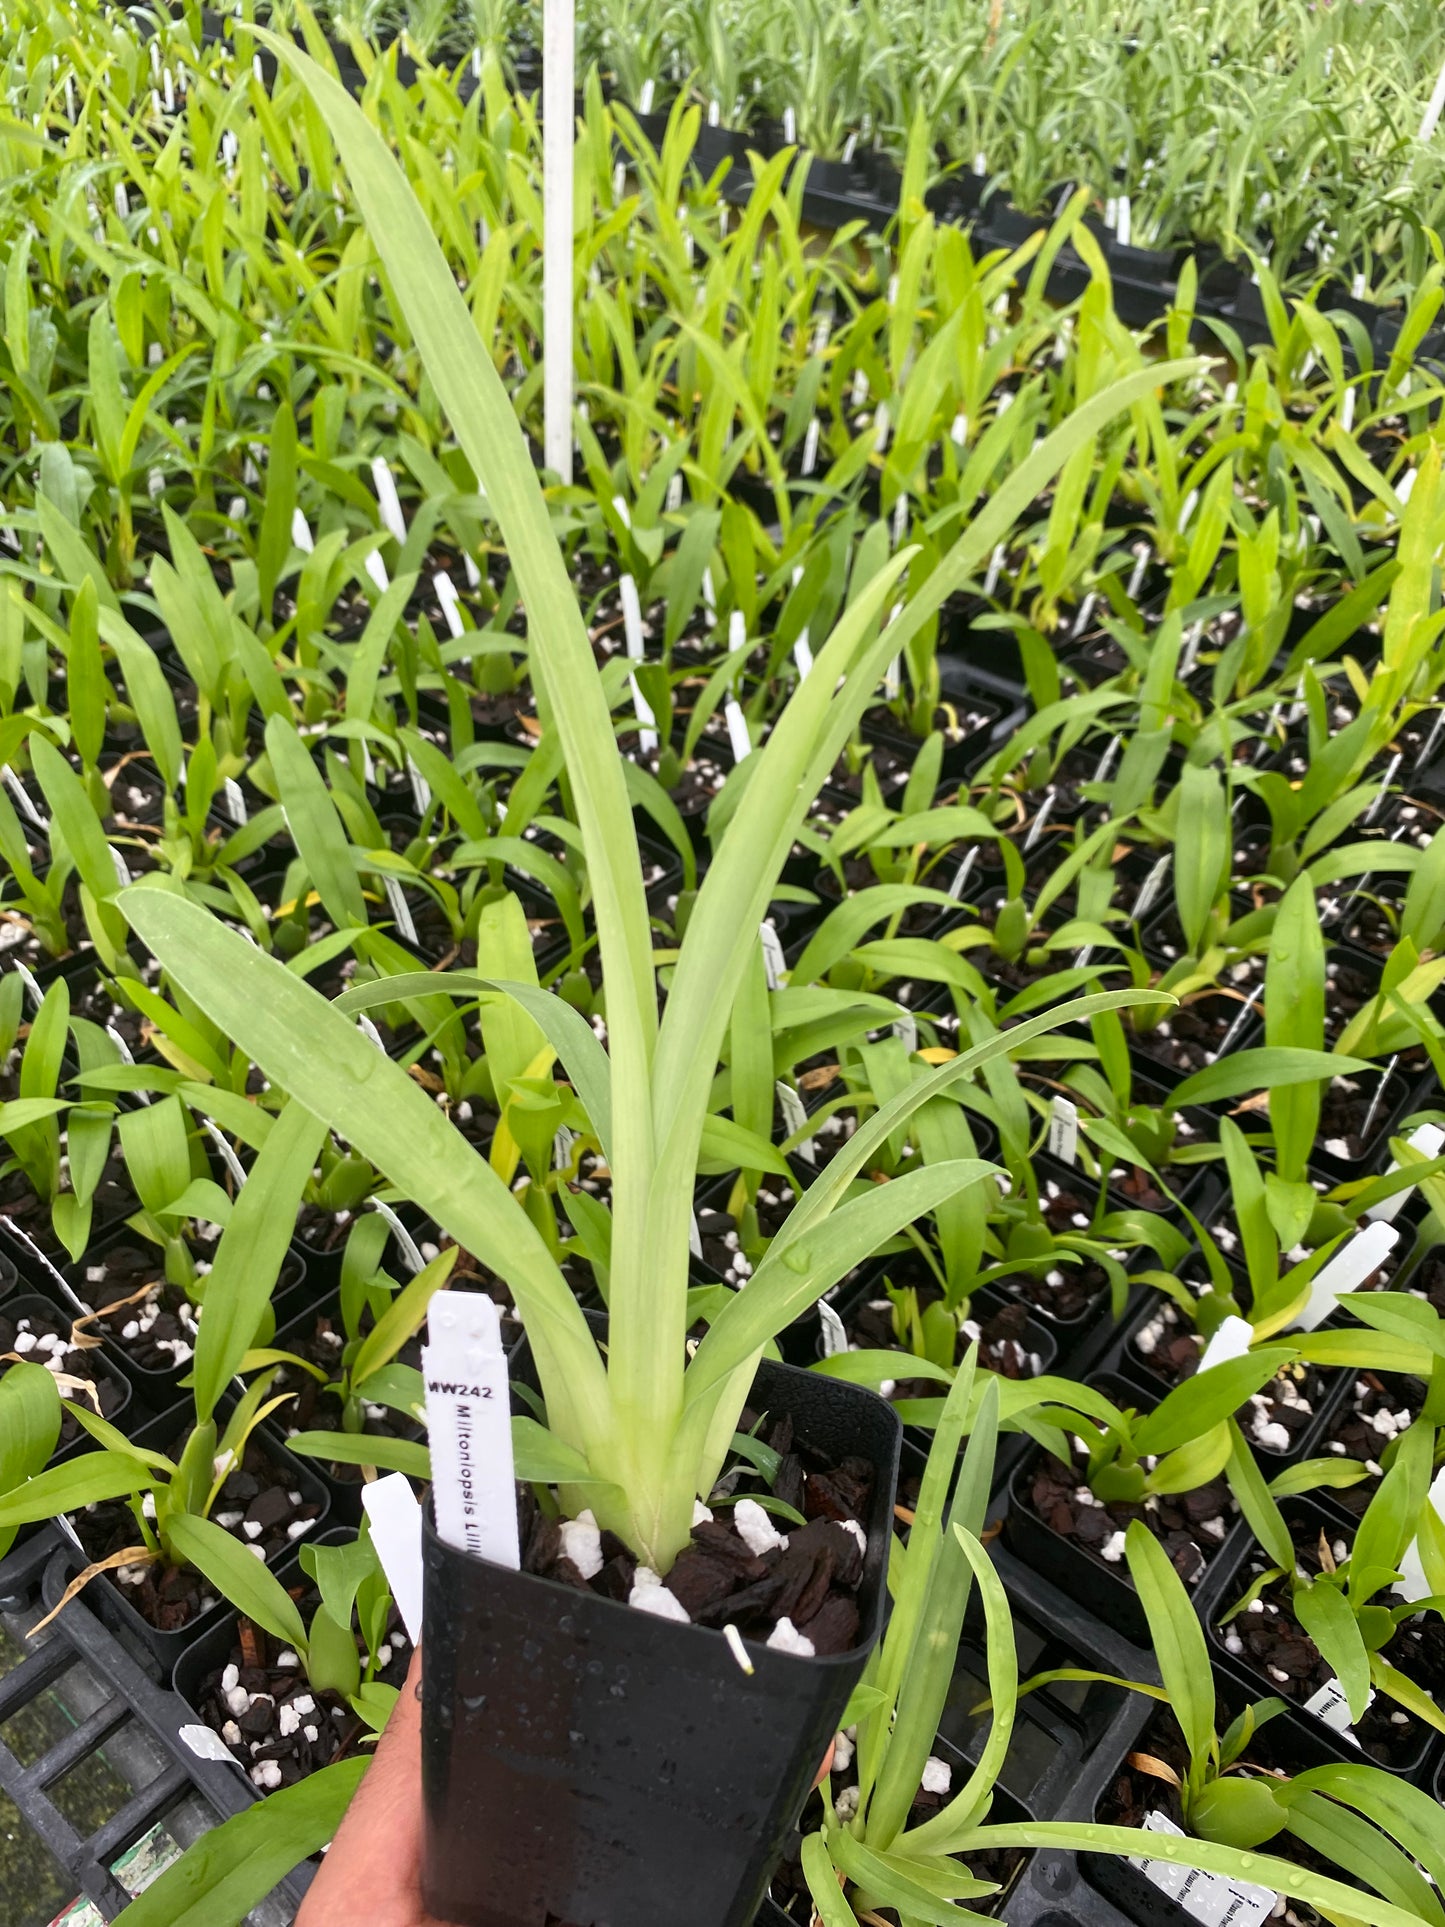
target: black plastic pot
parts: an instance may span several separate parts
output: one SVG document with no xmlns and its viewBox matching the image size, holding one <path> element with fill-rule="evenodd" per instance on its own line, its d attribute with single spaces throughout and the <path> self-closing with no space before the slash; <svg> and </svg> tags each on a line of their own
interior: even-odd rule
<svg viewBox="0 0 1445 1927">
<path fill-rule="evenodd" d="M 1236 1684 L 1252 1702 L 1283 1694 L 1293 1727 L 1301 1734 L 1305 1751 L 1320 1752 L 1325 1759 L 1372 1766 L 1377 1772 L 1393 1774 L 1417 1784 L 1430 1784 L 1439 1736 L 1422 1721 L 1416 1719 L 1415 1745 L 1397 1758 L 1383 1758 L 1365 1751 L 1312 1712 L 1257 1665 L 1248 1654 L 1234 1654 L 1227 1648 L 1219 1615 L 1235 1606 L 1259 1572 L 1270 1563 L 1266 1554 L 1245 1539 L 1220 1578 L 1213 1610 L 1206 1617 L 1206 1633 L 1217 1673 Z M 1328 1509 L 1306 1498 L 1287 1498 L 1281 1507 L 1298 1544 L 1341 1532 Z M 1352 1521 L 1347 1534 L 1358 1530 L 1358 1521 Z M 1387 1707 L 1392 1703 L 1386 1698 L 1375 1703 Z"/>
<path fill-rule="evenodd" d="M 423 1897 L 429 1911 L 462 1927 L 542 1927 L 551 1920 L 606 1927 L 740 1927 L 751 1921 L 854 1685 L 882 1628 L 884 1579 L 901 1440 L 897 1417 L 871 1393 L 789 1367 L 764 1364 L 752 1397 L 774 1415 L 790 1414 L 800 1436 L 825 1451 L 866 1456 L 875 1468 L 856 1648 L 842 1656 L 806 1659 L 750 1644 L 753 1676 L 743 1673 L 721 1633 L 644 1615 L 602 1597 L 486 1563 L 442 1544 L 429 1517 L 424 1528 L 425 1622 L 423 1781 L 427 1818 Z"/>
<path fill-rule="evenodd" d="M 1146 1648 L 1149 1642 L 1148 1622 L 1125 1563 L 1109 1564 L 1090 1548 L 1053 1530 L 1033 1507 L 1030 1490 L 1031 1474 L 1040 1454 L 1023 1461 L 1009 1481 L 1009 1504 L 1004 1523 L 1004 1537 L 1011 1549 L 1040 1575 L 1077 1602 L 1081 1608 Z M 1245 1529 L 1237 1515 L 1227 1523 L 1225 1536 L 1189 1589 L 1201 1616 L 1211 1610 L 1224 1572 L 1229 1571 L 1231 1558 Z M 1149 1409 L 1152 1401 L 1143 1398 L 1122 1378 L 1100 1373 L 1086 1381 L 1123 1408 Z"/>
<path fill-rule="evenodd" d="M 132 1397 L 131 1385 L 105 1354 L 99 1348 L 88 1351 L 84 1369 L 97 1380 L 108 1383 L 117 1391 L 118 1401 L 106 1415 L 111 1423 L 119 1425 Z M 14 1322 L 28 1315 L 47 1317 L 53 1321 L 65 1319 L 69 1314 L 58 1313 L 56 1305 L 42 1294 L 32 1292 L 4 1300 L 5 1316 Z M 88 1437 L 77 1424 L 73 1439 L 56 1447 L 54 1462 L 69 1457 L 89 1444 Z M 84 1394 L 76 1393 L 77 1400 L 83 1401 L 88 1412 L 94 1409 Z M 0 1376 L 5 1368 L 0 1366 Z"/>
<path fill-rule="evenodd" d="M 102 1620 L 136 1650 L 148 1653 L 167 1677 L 186 1649 L 231 1610 L 223 1598 L 218 1598 L 181 1629 L 162 1632 L 133 1607 L 112 1574 L 100 1574 L 86 1589 L 87 1602 Z M 289 1452 L 273 1428 L 264 1422 L 251 1434 L 276 1464 L 282 1467 L 306 1501 L 320 1507 L 310 1536 L 319 1536 L 327 1521 L 329 1493 L 311 1466 Z M 169 1411 L 128 1432 L 133 1444 L 171 1454 L 187 1424 L 186 1410 L 175 1406 Z M 274 1554 L 273 1571 L 289 1566 L 296 1558 L 298 1541 Z M 68 1557 L 72 1570 L 79 1571 L 85 1563 L 85 1554 L 67 1538 Z M 218 1428 L 223 1428 L 232 1401 L 226 1397 L 217 1412 Z"/>
</svg>

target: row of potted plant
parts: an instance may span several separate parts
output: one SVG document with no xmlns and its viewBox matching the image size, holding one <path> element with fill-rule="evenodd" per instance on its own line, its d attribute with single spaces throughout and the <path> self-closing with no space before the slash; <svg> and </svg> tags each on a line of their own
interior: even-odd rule
<svg viewBox="0 0 1445 1927">
<path fill-rule="evenodd" d="M 986 329 L 1017 394 L 966 481 L 899 518 L 734 498 L 710 520 L 589 463 L 588 487 L 547 501 L 492 359 L 469 327 L 440 341 L 455 284 L 367 122 L 309 69 L 366 226 L 471 469 L 488 560 L 437 512 L 453 484 L 424 467 L 406 501 L 340 470 L 297 520 L 297 425 L 330 405 L 289 381 L 268 429 L 256 554 L 213 552 L 173 509 L 148 554 L 148 598 L 98 559 L 99 524 L 42 489 L 9 578 L 4 1212 L 25 1284 L 1 1303 L 12 1361 L 0 1530 L 63 1519 L 90 1596 L 168 1661 L 299 1852 L 321 1842 L 355 1774 L 323 1777 L 383 1723 L 408 1652 L 364 1535 L 358 1489 L 376 1471 L 429 1472 L 415 1343 L 439 1289 L 485 1289 L 526 1329 L 516 1367 L 523 1568 L 514 1604 L 433 1538 L 429 1694 L 459 1773 L 480 1774 L 522 1826 L 540 1793 L 510 1768 L 517 1739 L 460 1715 L 451 1685 L 489 1654 L 505 1698 L 521 1638 L 589 1614 L 615 1665 L 646 1681 L 647 1708 L 593 1704 L 561 1750 L 590 1789 L 600 1734 L 675 1756 L 667 1721 L 687 1716 L 685 1676 L 767 1728 L 768 1757 L 742 1749 L 742 1838 L 720 1839 L 708 1785 L 679 1789 L 678 1853 L 717 1868 L 718 1918 L 746 1918 L 830 1734 L 858 1729 L 798 1863 L 815 1906 L 911 1914 L 922 1890 L 948 1916 L 974 1894 L 958 1855 L 1042 1851 L 1056 1835 L 983 1824 L 1012 1713 L 996 1710 L 985 1764 L 937 1825 L 935 1745 L 965 1613 L 966 1571 L 990 1608 L 997 1709 L 1011 1704 L 1006 1644 L 988 1557 L 977 1549 L 1006 1499 L 1008 1544 L 1151 1642 L 1165 1666 L 1179 1627 L 1209 1642 L 1202 1674 L 1300 1703 L 1280 1728 L 1348 1762 L 1339 1697 L 1375 1768 L 1358 1795 L 1306 1778 L 1286 1800 L 1253 1738 L 1260 1714 L 1216 1742 L 1212 1701 L 1189 1706 L 1173 1847 L 1087 1833 L 1068 1842 L 1237 1869 L 1238 1853 L 1286 1838 L 1319 1905 L 1349 1910 L 1309 1860 L 1333 1824 L 1369 1905 L 1432 1916 L 1407 1860 L 1431 1870 L 1417 1793 L 1436 1768 L 1437 675 L 1432 567 L 1439 517 L 1430 395 L 1416 370 L 1386 370 L 1371 440 L 1290 360 L 1302 311 L 1245 373 L 1145 359 L 1110 313 L 1105 269 L 1066 328 Z M 555 1862 L 518 1861 L 513 1906 L 614 1905 Z M 634 1908 L 674 1906 L 677 1862 L 595 1856 Z M 477 1885 L 430 1767 L 455 1913 Z M 1370 1244 L 1347 1311 L 1331 1308 L 1330 1266 Z M 869 1660 L 894 1521 L 893 1621 Z M 1020 358 L 1041 363 L 1051 402 L 1032 410 Z M 598 1835 L 632 1824 L 620 1775 Z"/>
</svg>

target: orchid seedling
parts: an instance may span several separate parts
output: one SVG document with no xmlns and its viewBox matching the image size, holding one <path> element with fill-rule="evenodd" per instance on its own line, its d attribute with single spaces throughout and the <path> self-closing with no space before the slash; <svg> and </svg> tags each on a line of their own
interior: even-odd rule
<svg viewBox="0 0 1445 1927">
<path fill-rule="evenodd" d="M 133 1581 L 151 1568 L 194 1567 L 220 1594 L 245 1608 L 257 1563 L 244 1543 L 213 1521 L 226 1480 L 238 1468 L 254 1431 L 280 1402 L 269 1396 L 274 1369 L 253 1378 L 222 1419 L 217 1416 L 221 1398 L 266 1321 L 306 1179 L 324 1134 L 324 1127 L 295 1104 L 279 1116 L 228 1219 L 208 1278 L 206 1315 L 200 1318 L 191 1381 L 191 1410 L 179 1459 L 136 1443 L 75 1400 L 69 1409 L 100 1448 L 18 1482 L 0 1501 L 0 1529 L 81 1512 L 104 1501 L 123 1500 L 135 1522 L 133 1543 L 88 1565 L 66 1592 L 67 1600 L 103 1570 L 129 1572 Z"/>
<path fill-rule="evenodd" d="M 1219 1622 L 1225 1630 L 1272 1586 L 1287 1596 L 1290 1611 L 1329 1666 L 1347 1702 L 1352 1726 L 1363 1718 L 1375 1689 L 1430 1726 L 1445 1732 L 1445 1716 L 1426 1692 L 1384 1655 L 1402 1625 L 1422 1613 L 1445 1613 L 1445 1528 L 1429 1497 L 1438 1426 L 1422 1415 L 1394 1440 L 1389 1464 L 1356 1529 L 1348 1556 L 1340 1558 L 1327 1530 L 1321 1530 L 1317 1546 L 1298 1549 L 1271 1489 L 1256 1489 L 1248 1516 L 1268 1562 L 1241 1597 L 1231 1603 Z M 1411 1548 L 1418 1548 L 1427 1594 L 1412 1586 L 1402 1601 L 1389 1596 L 1402 1580 L 1401 1566 Z M 1440 1344 L 1438 1314 L 1433 1339 Z"/>
<path fill-rule="evenodd" d="M 127 913 L 166 967 L 284 1088 L 304 1089 L 306 1106 L 378 1162 L 393 1184 L 508 1283 L 533 1345 L 551 1426 L 547 1466 L 566 1486 L 591 1485 L 594 1514 L 662 1574 L 688 1539 L 694 1498 L 714 1483 L 762 1350 L 779 1330 L 897 1227 L 988 1174 L 973 1160 L 928 1167 L 845 1202 L 850 1180 L 879 1143 L 952 1079 L 1010 1051 L 1011 1035 L 995 1037 L 921 1079 L 863 1129 L 795 1209 L 744 1292 L 733 1294 L 687 1360 L 689 1226 L 697 1156 L 721 1045 L 766 907 L 805 810 L 856 726 L 890 656 L 992 548 L 1076 448 L 1161 377 L 1158 367 L 1133 370 L 1075 412 L 998 490 L 880 638 L 867 640 L 910 557 L 896 555 L 850 605 L 761 749 L 698 897 L 659 1024 L 650 931 L 625 779 L 592 649 L 515 412 L 415 197 L 389 150 L 345 91 L 288 43 L 268 35 L 267 46 L 305 82 L 326 116 L 432 383 L 499 521 L 528 613 L 532 668 L 559 729 L 585 847 L 607 986 L 607 1049 L 561 998 L 522 999 L 565 1065 L 603 1147 L 612 1182 L 610 1329 L 606 1364 L 551 1251 L 505 1185 L 413 1083 L 292 974 L 181 898 L 139 883 L 127 894 Z M 1071 1018 L 1157 995 L 1129 990 L 1065 1007 Z M 1054 1014 L 1019 1026 L 1019 1042 L 1056 1024 Z M 273 716 L 267 746 L 288 727 Z"/>
<path fill-rule="evenodd" d="M 1206 1638 L 1187 1590 L 1164 1549 L 1137 1519 L 1126 1530 L 1125 1556 L 1146 1617 L 1163 1684 L 1153 1685 L 1074 1667 L 1033 1675 L 1018 1687 L 1020 1695 L 1053 1682 L 1100 1682 L 1146 1695 L 1171 1711 L 1185 1743 L 1187 1763 L 1183 1774 L 1145 1750 L 1129 1756 L 1134 1769 L 1168 1786 L 1177 1798 L 1187 1834 L 1226 1847 L 1252 1851 L 1287 1833 L 1381 1892 L 1406 1895 L 1432 1919 L 1438 1905 L 1419 1869 L 1438 1870 L 1442 1864 L 1432 1803 L 1383 1769 L 1368 1765 L 1319 1767 L 1288 1776 L 1257 1766 L 1247 1757 L 1260 1731 L 1287 1709 L 1277 1696 L 1248 1704 L 1221 1734 L 1213 1672 Z M 1320 1877 L 1276 1864 L 1262 1875 L 1294 1895 Z"/>
</svg>

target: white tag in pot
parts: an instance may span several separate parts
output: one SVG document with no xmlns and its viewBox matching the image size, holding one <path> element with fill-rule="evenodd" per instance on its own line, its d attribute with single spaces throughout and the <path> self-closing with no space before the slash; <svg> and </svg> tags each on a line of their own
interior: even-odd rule
<svg viewBox="0 0 1445 1927">
<path fill-rule="evenodd" d="M 1411 1148 L 1427 1159 L 1437 1158 L 1445 1146 L 1445 1132 L 1435 1125 L 1426 1123 L 1417 1128 L 1406 1141 Z M 1393 1221 L 1406 1200 L 1411 1196 L 1414 1186 L 1397 1192 L 1369 1209 L 1365 1216 L 1372 1221 Z M 1392 1160 L 1385 1175 L 1390 1175 L 1399 1169 L 1398 1160 Z"/>
<path fill-rule="evenodd" d="M 1400 1234 L 1388 1222 L 1376 1221 L 1355 1235 L 1324 1266 L 1313 1280 L 1309 1297 L 1293 1327 L 1308 1331 L 1314 1329 L 1337 1308 L 1339 1298 L 1354 1291 L 1379 1268 L 1398 1240 Z"/>
<path fill-rule="evenodd" d="M 371 470 L 375 489 L 377 494 L 380 519 L 390 535 L 400 544 L 405 544 L 407 534 L 406 525 L 394 477 L 384 457 L 378 456 L 372 461 Z"/>
<path fill-rule="evenodd" d="M 786 1135 L 790 1137 L 799 1131 L 805 1129 L 807 1124 L 807 1113 L 800 1095 L 792 1085 L 783 1080 L 777 1080 L 775 1087 L 775 1093 L 783 1118 Z M 800 1140 L 796 1148 L 797 1155 L 812 1163 L 816 1163 L 816 1149 L 812 1135 Z"/>
<path fill-rule="evenodd" d="M 433 1476 L 433 1498 L 438 1536 L 449 1546 L 514 1570 L 520 1566 L 507 1362 L 502 1342 L 498 1306 L 484 1293 L 449 1291 L 438 1294 L 428 1312 L 428 1341 L 422 1353 Z"/>
<path fill-rule="evenodd" d="M 1305 1711 L 1314 1714 L 1356 1747 L 1360 1744 L 1352 1724 L 1347 1697 L 1338 1679 L 1332 1678 L 1305 1702 Z M 1370 1689 L 1366 1705 L 1372 1704 L 1375 1697 L 1374 1689 Z"/>
<path fill-rule="evenodd" d="M 1200 1374 L 1221 1364 L 1246 1355 L 1253 1341 L 1253 1326 L 1246 1320 L 1233 1314 L 1224 1319 L 1206 1345 L 1197 1369 Z"/>
<path fill-rule="evenodd" d="M 624 621 L 624 628 L 627 654 L 631 660 L 642 660 L 644 655 L 644 640 L 639 593 L 635 579 L 631 574 L 625 574 L 620 578 L 619 589 Z"/>
<path fill-rule="evenodd" d="M 1429 1597 L 1434 1590 L 1425 1573 L 1417 1539 L 1413 1539 L 1400 1560 L 1401 1578 L 1392 1589 L 1407 1601 Z M 1435 1477 L 1429 1491 L 1429 1504 L 1437 1517 L 1445 1526 L 1445 1467 Z"/>
<path fill-rule="evenodd" d="M 1051 1154 L 1070 1166 L 1076 1164 L 1078 1140 L 1078 1113 L 1076 1105 L 1066 1097 L 1056 1094 L 1052 1100 L 1049 1128 L 1049 1149 Z"/>
<path fill-rule="evenodd" d="M 422 1601 L 421 1508 L 404 1473 L 393 1473 L 362 1486 L 362 1502 L 369 1522 L 371 1539 L 411 1642 L 414 1646 L 422 1634 Z"/>
<path fill-rule="evenodd" d="M 786 961 L 781 941 L 775 928 L 769 920 L 760 924 L 760 938 L 764 959 L 767 987 L 770 991 L 780 989 L 787 968 Z"/>
<path fill-rule="evenodd" d="M 820 1300 L 818 1306 L 821 1334 L 822 1355 L 826 1358 L 846 1353 L 850 1348 L 845 1327 L 838 1312 L 824 1300 Z"/>
<path fill-rule="evenodd" d="M 399 935 L 406 941 L 415 944 L 418 940 L 418 935 L 410 909 L 398 878 L 387 876 L 382 880 L 389 907 Z"/>
<path fill-rule="evenodd" d="M 735 763 L 741 763 L 751 754 L 753 748 L 746 717 L 736 698 L 728 697 L 724 705 L 724 717 Z"/>
<path fill-rule="evenodd" d="M 177 1737 L 196 1758 L 240 1766 L 221 1736 L 206 1724 L 191 1723 L 178 1727 Z"/>
<path fill-rule="evenodd" d="M 1134 1859 L 1130 1863 L 1139 1868 L 1148 1880 L 1206 1927 L 1259 1927 L 1274 1911 L 1279 1896 L 1268 1888 L 1156 1859 Z M 1145 1816 L 1144 1829 L 1183 1838 L 1183 1830 L 1157 1810 Z"/>
</svg>

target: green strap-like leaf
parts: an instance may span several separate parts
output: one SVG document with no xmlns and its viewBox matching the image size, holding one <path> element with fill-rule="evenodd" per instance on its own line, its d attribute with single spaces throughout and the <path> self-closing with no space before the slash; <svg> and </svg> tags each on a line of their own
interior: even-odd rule
<svg viewBox="0 0 1445 1927">
<path fill-rule="evenodd" d="M 293 1867 L 331 1842 L 368 1766 L 369 1756 L 351 1758 L 324 1768 L 204 1833 L 188 1850 L 117 1917 L 128 1927 L 237 1927 Z"/>
<path fill-rule="evenodd" d="M 209 1519 L 186 1513 L 175 1513 L 168 1518 L 166 1530 L 173 1551 L 202 1574 L 239 1612 L 291 1646 L 305 1658 L 306 1630 L 294 1600 L 263 1560 L 258 1560 L 247 1545 Z"/>
<path fill-rule="evenodd" d="M 205 1284 L 205 1313 L 197 1333 L 193 1389 L 199 1418 L 211 1418 L 224 1387 L 239 1369 L 280 1275 L 304 1189 L 328 1132 L 325 1124 L 294 1100 L 284 1107 L 238 1194 Z"/>
<path fill-rule="evenodd" d="M 573 1294 L 533 1224 L 497 1176 L 400 1066 L 377 1051 L 343 1015 L 291 972 L 183 897 L 138 887 L 126 892 L 122 908 L 175 983 L 282 1089 L 292 1093 L 387 1175 L 401 1192 L 435 1217 L 455 1239 L 510 1283 L 536 1352 L 545 1388 L 559 1388 L 553 1418 L 577 1447 L 605 1433 L 608 1415 L 606 1382 L 597 1349 Z"/>
</svg>

